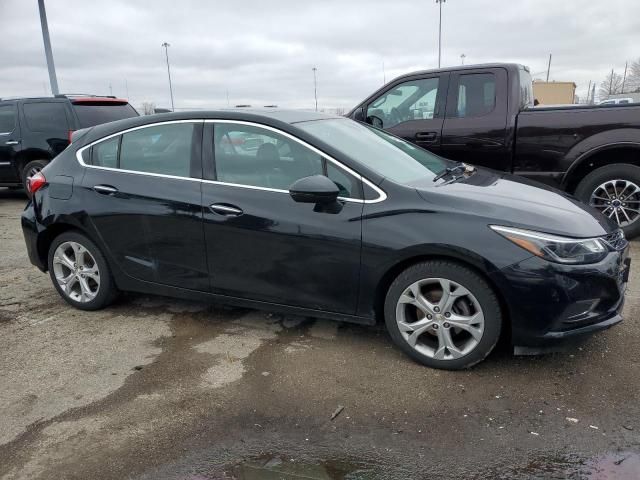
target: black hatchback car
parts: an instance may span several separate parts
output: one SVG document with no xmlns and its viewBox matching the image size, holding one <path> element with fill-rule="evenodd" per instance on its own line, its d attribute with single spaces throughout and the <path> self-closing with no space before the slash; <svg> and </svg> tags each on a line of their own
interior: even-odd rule
<svg viewBox="0 0 640 480">
<path fill-rule="evenodd" d="M 112 121 L 138 116 L 137 111 L 124 99 L 83 94 L 79 95 L 67 95 L 62 94 L 52 97 L 9 99 L 0 99 L 0 186 L 17 187 L 26 187 L 27 179 L 39 171 L 52 159 L 68 146 L 73 131 Z"/>
<path fill-rule="evenodd" d="M 412 358 L 432 367 L 455 369 L 468 367 L 487 357 L 502 334 L 509 334 L 514 345 L 538 345 L 572 335 L 598 331 L 620 322 L 628 271 L 628 244 L 616 224 L 569 196 L 518 177 L 450 162 L 388 133 L 351 120 L 309 111 L 242 111 L 166 114 L 116 122 L 79 132 L 72 145 L 30 181 L 33 198 L 21 217 L 30 260 L 42 271 L 49 271 L 54 286 L 66 301 L 79 309 L 94 310 L 107 306 L 119 291 L 135 291 L 228 303 L 369 324 L 383 319 L 394 342 Z"/>
</svg>

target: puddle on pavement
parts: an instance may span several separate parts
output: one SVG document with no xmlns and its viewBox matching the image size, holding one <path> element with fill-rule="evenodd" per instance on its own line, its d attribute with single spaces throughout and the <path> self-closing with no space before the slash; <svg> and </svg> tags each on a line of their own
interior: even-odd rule
<svg viewBox="0 0 640 480">
<path fill-rule="evenodd" d="M 491 473 L 491 478 L 502 480 L 601 480 L 640 480 L 640 453 L 627 451 L 613 453 L 608 453 L 590 458 L 575 456 L 563 456 L 555 458 L 542 457 L 533 461 L 523 468 L 511 469 L 502 469 Z"/>
</svg>

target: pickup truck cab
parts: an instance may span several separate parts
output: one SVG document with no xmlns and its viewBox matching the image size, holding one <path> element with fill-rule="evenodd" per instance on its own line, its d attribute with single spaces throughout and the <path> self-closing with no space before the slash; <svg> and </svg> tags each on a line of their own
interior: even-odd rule
<svg viewBox="0 0 640 480">
<path fill-rule="evenodd" d="M 446 158 L 525 176 L 571 193 L 618 223 L 629 238 L 640 234 L 640 104 L 548 106 L 533 106 L 532 81 L 528 68 L 517 64 L 482 64 L 415 72 L 398 77 L 380 88 L 352 110 L 347 116 L 377 126 Z"/>
</svg>

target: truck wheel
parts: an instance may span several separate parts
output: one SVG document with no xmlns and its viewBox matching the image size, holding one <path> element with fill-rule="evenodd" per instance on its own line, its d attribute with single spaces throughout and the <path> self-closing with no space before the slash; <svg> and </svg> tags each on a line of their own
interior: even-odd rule
<svg viewBox="0 0 640 480">
<path fill-rule="evenodd" d="M 574 194 L 580 200 L 599 210 L 605 215 L 615 221 L 623 230 L 628 239 L 634 238 L 640 234 L 640 167 L 629 164 L 613 164 L 596 169 L 585 177 L 579 184 Z"/>
<path fill-rule="evenodd" d="M 32 197 L 27 187 L 27 180 L 34 175 L 42 170 L 46 166 L 48 162 L 45 160 L 35 160 L 26 164 L 23 169 L 21 176 L 23 187 L 29 197 Z"/>
<path fill-rule="evenodd" d="M 454 370 L 468 368 L 481 361 L 492 351 L 499 339 L 503 318 L 498 299 L 489 284 L 473 271 L 459 264 L 447 261 L 434 260 L 416 264 L 402 272 L 391 285 L 386 296 L 384 309 L 386 327 L 395 344 L 415 361 L 434 368 Z"/>
</svg>

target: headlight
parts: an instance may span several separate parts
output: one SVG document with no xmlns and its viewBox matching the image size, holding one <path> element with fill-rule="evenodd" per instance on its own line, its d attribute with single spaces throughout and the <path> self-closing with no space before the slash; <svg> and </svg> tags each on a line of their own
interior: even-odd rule
<svg viewBox="0 0 640 480">
<path fill-rule="evenodd" d="M 557 236 L 549 234 L 514 228 L 491 225 L 490 228 L 517 245 L 537 256 L 553 262 L 568 264 L 582 264 L 595 263 L 603 259 L 607 254 L 608 249 L 602 240 L 598 238 L 579 239 Z"/>
</svg>

